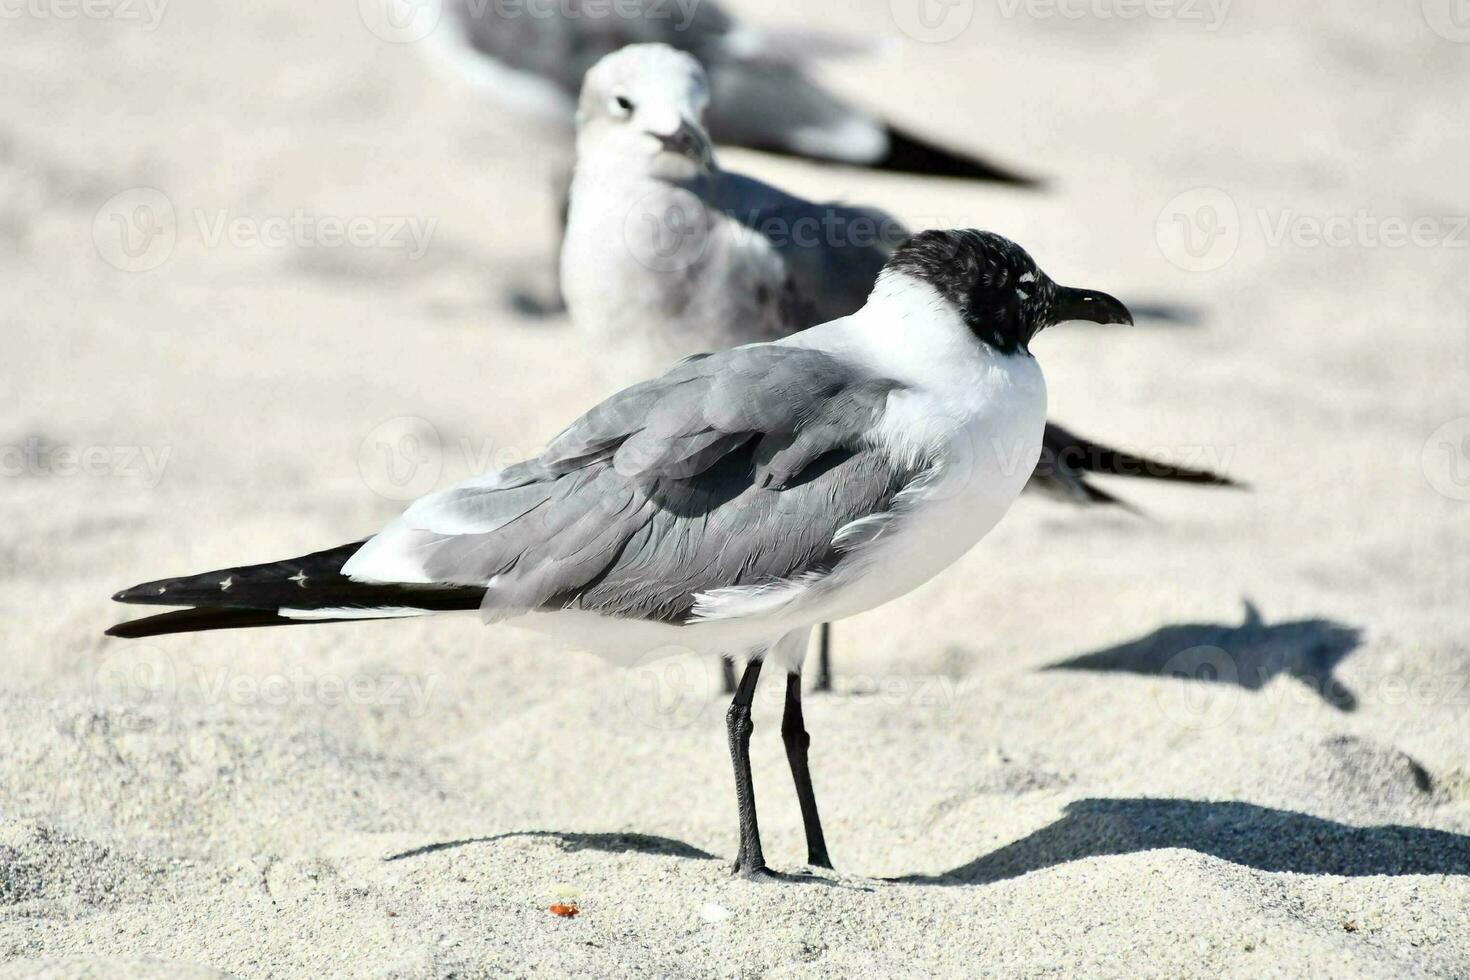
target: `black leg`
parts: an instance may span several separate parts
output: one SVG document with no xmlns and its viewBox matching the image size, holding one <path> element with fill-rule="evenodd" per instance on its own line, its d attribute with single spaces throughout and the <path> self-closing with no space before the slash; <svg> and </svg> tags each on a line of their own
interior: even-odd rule
<svg viewBox="0 0 1470 980">
<path fill-rule="evenodd" d="M 819 645 L 817 677 L 814 690 L 822 693 L 831 692 L 832 686 L 831 663 L 830 659 L 831 623 L 822 623 L 819 629 Z"/>
<path fill-rule="evenodd" d="M 555 175 L 552 188 L 555 202 L 555 245 L 551 257 L 551 276 L 548 294 L 543 295 L 540 281 L 511 288 L 510 301 L 516 312 L 528 317 L 544 318 L 566 312 L 566 305 L 560 282 L 560 259 L 569 217 L 572 170 L 568 169 Z"/>
<path fill-rule="evenodd" d="M 729 657 L 723 657 L 722 661 L 724 692 L 727 696 L 732 696 L 736 693 L 737 683 L 734 660 Z"/>
<path fill-rule="evenodd" d="M 821 825 L 808 765 L 809 735 L 805 729 L 801 701 L 801 675 L 792 671 L 787 677 L 786 698 L 781 731 L 799 802 L 808 849 L 808 865 L 832 869 Z"/>
<path fill-rule="evenodd" d="M 768 874 L 760 842 L 749 756 L 749 744 L 753 726 L 751 718 L 751 704 L 763 661 L 756 659 L 748 663 L 727 713 L 727 729 L 730 753 L 734 770 L 740 831 L 740 851 L 732 871 L 747 876 Z"/>
</svg>

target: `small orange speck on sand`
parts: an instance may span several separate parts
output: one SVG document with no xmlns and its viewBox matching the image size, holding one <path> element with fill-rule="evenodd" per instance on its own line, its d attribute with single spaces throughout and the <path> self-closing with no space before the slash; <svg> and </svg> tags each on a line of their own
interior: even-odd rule
<svg viewBox="0 0 1470 980">
<path fill-rule="evenodd" d="M 557 903 L 549 906 L 547 910 L 558 917 L 567 918 L 573 918 L 579 914 L 579 909 L 575 903 Z"/>
</svg>

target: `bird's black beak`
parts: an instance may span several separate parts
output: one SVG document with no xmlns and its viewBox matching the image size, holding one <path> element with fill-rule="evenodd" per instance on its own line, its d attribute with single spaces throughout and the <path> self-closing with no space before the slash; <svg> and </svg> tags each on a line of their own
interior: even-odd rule
<svg viewBox="0 0 1470 980">
<path fill-rule="evenodd" d="M 709 140 L 700 127 L 686 120 L 672 134 L 666 134 L 650 132 L 662 145 L 663 150 L 686 158 L 701 164 L 707 164 L 711 158 L 712 150 Z"/>
<path fill-rule="evenodd" d="M 1132 325 L 1134 321 L 1131 313 L 1123 303 L 1114 297 L 1101 291 L 1059 287 L 1054 311 L 1055 322 L 1085 321 L 1101 324 L 1113 324 Z"/>
</svg>

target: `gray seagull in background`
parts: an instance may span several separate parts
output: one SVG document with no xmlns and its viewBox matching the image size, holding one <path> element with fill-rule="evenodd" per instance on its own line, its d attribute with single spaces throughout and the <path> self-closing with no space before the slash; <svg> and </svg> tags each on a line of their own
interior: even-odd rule
<svg viewBox="0 0 1470 980">
<path fill-rule="evenodd" d="M 587 73 L 578 109 L 577 155 L 560 277 L 572 320 L 602 368 L 622 384 L 693 354 L 777 339 L 860 309 L 887 261 L 909 233 L 897 220 L 877 209 L 811 202 L 717 165 L 702 119 L 711 94 L 707 74 L 693 57 L 663 44 L 630 45 L 604 58 Z M 1227 477 L 1131 455 L 1090 441 L 1050 422 L 1045 428 L 1043 457 L 1027 488 L 1078 504 L 1118 504 L 1117 499 L 1087 480 L 1090 472 L 1229 486 Z M 822 629 L 817 689 L 830 688 L 829 633 Z M 1016 281 L 1007 302 L 1019 306 L 1032 300 L 1033 282 Z"/>
<path fill-rule="evenodd" d="M 1047 387 L 1028 344 L 1046 326 L 1079 318 L 1102 323 L 1130 323 L 1128 309 L 1107 294 L 1057 285 L 1016 244 L 988 232 L 919 233 L 893 254 L 864 307 L 851 315 L 772 342 L 703 355 L 614 395 L 571 424 L 538 457 L 425 497 L 369 539 L 283 561 L 150 582 L 116 594 L 120 602 L 190 607 L 114 626 L 108 634 L 127 638 L 206 630 L 477 611 L 488 623 L 516 620 L 587 647 L 633 654 L 674 646 L 716 656 L 734 652 L 747 663 L 727 716 L 740 836 L 736 872 L 769 877 L 760 841 L 749 755 L 752 697 L 766 661 L 787 675 L 782 732 L 802 814 L 811 866 L 831 867 L 809 770 L 799 677 L 813 626 L 862 612 L 904 595 L 951 565 L 995 526 L 1024 487 L 1042 452 Z"/>
<path fill-rule="evenodd" d="M 571 134 L 573 116 L 585 73 L 603 57 L 630 44 L 660 42 L 692 54 L 709 70 L 712 96 L 707 125 L 716 141 L 771 153 L 887 171 L 1034 186 L 1036 181 L 968 154 L 947 150 L 922 140 L 822 88 L 807 74 L 810 56 L 843 44 L 822 36 L 756 31 L 739 24 L 714 0 L 521 0 L 446 0 L 441 19 L 430 36 L 446 62 L 502 104 Z"/>
<path fill-rule="evenodd" d="M 495 104 L 534 124 L 557 145 L 571 146 L 577 100 L 586 72 L 602 58 L 630 44 L 659 42 L 690 53 L 709 70 L 712 98 L 706 121 L 716 142 L 782 155 L 890 172 L 985 181 L 1022 188 L 1038 188 L 1040 182 L 970 154 L 950 151 L 923 140 L 826 90 L 808 75 L 809 59 L 840 44 L 829 37 L 754 30 L 739 24 L 713 0 L 446 0 L 428 41 L 439 63 Z M 547 316 L 565 308 L 553 265 L 550 291 L 526 283 L 511 290 L 514 307 L 526 315 Z M 553 166 L 552 183 L 558 226 L 565 225 L 567 206 L 566 160 Z M 422 0 L 389 0 L 411 6 Z"/>
</svg>

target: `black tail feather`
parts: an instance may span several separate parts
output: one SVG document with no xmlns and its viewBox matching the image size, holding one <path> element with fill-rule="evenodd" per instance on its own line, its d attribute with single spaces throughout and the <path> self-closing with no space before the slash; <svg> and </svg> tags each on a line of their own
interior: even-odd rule
<svg viewBox="0 0 1470 980">
<path fill-rule="evenodd" d="M 889 152 L 872 168 L 890 172 L 993 182 L 1028 189 L 1041 189 L 1046 185 L 1043 180 L 1016 172 L 977 157 L 963 156 L 937 146 L 890 125 L 887 132 L 889 139 Z"/>
<path fill-rule="evenodd" d="M 341 576 L 341 568 L 362 543 L 357 542 L 283 561 L 222 569 L 193 575 L 146 582 L 122 591 L 112 597 L 117 602 L 176 606 L 191 605 L 247 609 L 274 609 L 282 607 L 311 606 L 323 601 L 343 601 L 341 592 L 357 588 L 357 584 Z"/>
<path fill-rule="evenodd" d="M 119 638 L 132 639 L 180 633 L 298 624 L 314 621 L 289 619 L 266 610 L 207 608 L 192 608 L 171 611 L 128 622 L 118 623 L 105 631 L 105 635 Z"/>
<path fill-rule="evenodd" d="M 411 609 L 435 612 L 477 609 L 484 596 L 484 588 L 362 583 L 344 577 L 340 570 L 362 544 L 358 542 L 280 562 L 222 569 L 206 573 L 145 583 L 119 592 L 112 598 L 125 603 L 194 607 L 113 626 L 106 635 L 128 638 L 210 630 L 281 625 L 308 622 L 388 618 L 393 610 Z M 328 614 L 319 619 L 281 616 L 280 610 L 325 610 Z M 330 616 L 330 610 L 351 610 L 354 615 Z"/>
<path fill-rule="evenodd" d="M 1164 462 L 1106 446 L 1080 436 L 1053 423 L 1047 423 L 1041 466 L 1060 473 L 1068 473 L 1081 477 L 1093 474 L 1242 489 L 1246 485 L 1213 471 Z"/>
</svg>

